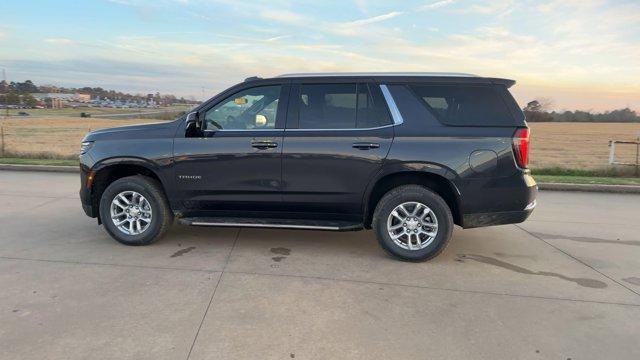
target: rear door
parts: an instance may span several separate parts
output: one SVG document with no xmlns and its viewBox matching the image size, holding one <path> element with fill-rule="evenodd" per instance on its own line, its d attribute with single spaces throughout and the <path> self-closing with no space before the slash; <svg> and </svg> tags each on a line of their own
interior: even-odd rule
<svg viewBox="0 0 640 360">
<path fill-rule="evenodd" d="M 389 150 L 393 137 L 391 119 L 378 86 L 366 81 L 346 81 L 326 82 L 316 81 L 301 81 L 292 85 L 282 157 L 283 203 L 290 211 L 345 214 L 360 214 L 364 191 L 369 181 L 380 168 Z"/>
</svg>

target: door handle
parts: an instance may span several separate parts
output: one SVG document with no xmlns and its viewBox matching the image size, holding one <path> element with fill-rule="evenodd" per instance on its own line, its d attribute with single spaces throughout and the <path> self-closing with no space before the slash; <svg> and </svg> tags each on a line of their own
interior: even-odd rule
<svg viewBox="0 0 640 360">
<path fill-rule="evenodd" d="M 357 142 L 352 144 L 352 147 L 355 148 L 362 150 L 366 150 L 379 148 L 381 146 L 377 143 L 361 142 Z"/>
<path fill-rule="evenodd" d="M 262 149 L 275 148 L 279 145 L 275 142 L 271 141 L 266 141 L 255 140 L 251 141 L 251 146 L 255 148 Z"/>
</svg>

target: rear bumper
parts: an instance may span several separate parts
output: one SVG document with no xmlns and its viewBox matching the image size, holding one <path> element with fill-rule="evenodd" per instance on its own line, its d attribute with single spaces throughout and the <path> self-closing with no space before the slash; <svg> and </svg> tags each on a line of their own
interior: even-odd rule
<svg viewBox="0 0 640 360">
<path fill-rule="evenodd" d="M 463 228 L 471 228 L 518 223 L 524 222 L 530 215 L 534 209 L 529 210 L 487 213 L 469 214 L 463 215 Z"/>
<path fill-rule="evenodd" d="M 520 223 L 526 220 L 531 214 L 536 206 L 536 199 L 538 191 L 537 185 L 535 181 L 528 172 L 511 178 L 510 177 L 508 186 L 489 187 L 477 190 L 483 193 L 482 201 L 483 205 L 479 206 L 475 206 L 476 211 L 462 214 L 462 228 L 472 228 L 488 226 Z"/>
</svg>

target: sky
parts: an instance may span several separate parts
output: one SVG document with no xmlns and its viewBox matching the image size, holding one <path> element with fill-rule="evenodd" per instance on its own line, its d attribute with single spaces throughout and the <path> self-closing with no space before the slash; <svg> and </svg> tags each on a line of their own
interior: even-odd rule
<svg viewBox="0 0 640 360">
<path fill-rule="evenodd" d="M 208 98 L 249 76 L 267 77 L 291 72 L 355 71 L 396 71 L 463 72 L 483 76 L 515 79 L 518 83 L 511 89 L 521 106 L 534 99 L 543 98 L 556 110 L 581 110 L 602 111 L 626 107 L 640 111 L 640 0 L 496 0 L 492 1 L 462 0 L 379 1 L 375 0 L 309 1 L 269 0 L 265 1 L 191 0 L 129 0 L 53 1 L 3 0 L 0 9 L 0 68 L 6 69 L 8 81 L 32 80 L 37 84 L 52 84 L 62 86 L 94 86 L 137 93 L 168 93 L 198 99 Z"/>
</svg>

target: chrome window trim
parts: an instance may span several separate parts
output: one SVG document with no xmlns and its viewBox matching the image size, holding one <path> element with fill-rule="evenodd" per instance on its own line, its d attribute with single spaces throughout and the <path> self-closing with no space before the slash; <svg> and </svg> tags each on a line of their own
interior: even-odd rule
<svg viewBox="0 0 640 360">
<path fill-rule="evenodd" d="M 395 126 L 397 124 L 387 124 L 389 125 L 377 126 L 379 127 L 363 128 L 333 128 L 335 129 L 329 128 L 314 129 L 296 128 L 288 128 L 283 130 L 288 131 L 350 131 L 369 130 L 373 130 L 391 127 Z"/>
<path fill-rule="evenodd" d="M 402 116 L 393 98 L 393 97 L 388 88 L 387 85 L 381 84 L 380 87 L 386 102 L 391 113 L 392 118 L 395 125 L 401 125 L 404 121 Z"/>
<path fill-rule="evenodd" d="M 224 132 L 241 131 L 245 132 L 254 131 L 261 131 L 266 132 L 279 131 L 283 131 L 286 129 L 282 129 L 275 128 L 271 129 L 224 129 L 212 130 L 206 129 L 202 131 L 207 132 Z"/>
<path fill-rule="evenodd" d="M 365 128 L 336 128 L 306 129 L 296 128 L 274 129 L 230 129 L 208 130 L 204 130 L 204 132 L 221 132 L 244 131 L 262 131 L 266 132 L 279 131 L 283 131 L 287 132 L 294 131 L 349 131 L 370 130 L 374 130 L 386 128 L 395 126 L 395 124 L 382 125 L 384 126 Z"/>
<path fill-rule="evenodd" d="M 225 129 L 211 130 L 205 129 L 204 132 L 216 132 L 247 131 L 262 131 L 266 132 L 275 131 L 286 131 L 284 132 L 298 131 L 361 131 L 382 129 L 402 124 L 404 121 L 402 116 L 393 98 L 386 85 L 379 85 L 391 114 L 393 123 L 391 124 L 375 127 L 365 128 L 329 128 L 307 129 L 299 128 L 267 129 Z"/>
</svg>

